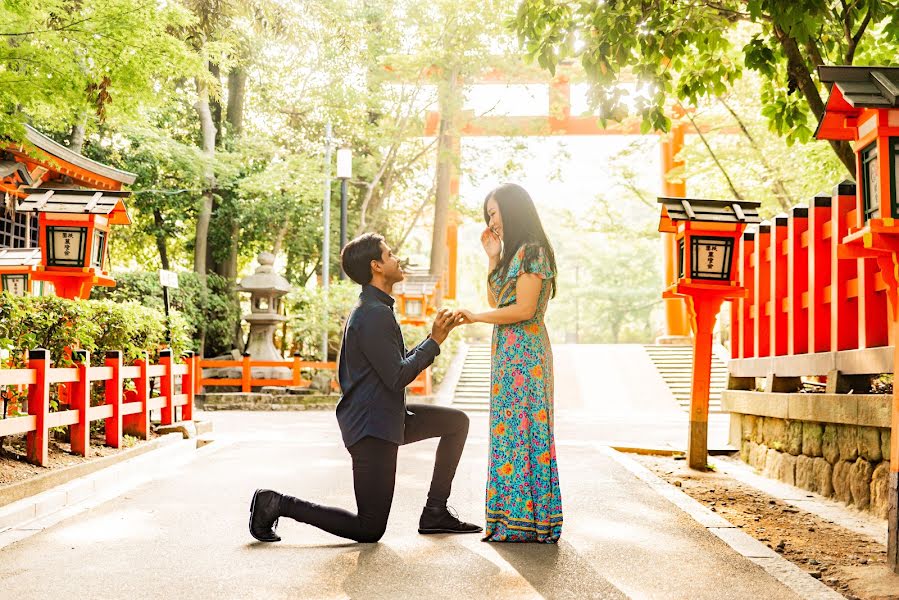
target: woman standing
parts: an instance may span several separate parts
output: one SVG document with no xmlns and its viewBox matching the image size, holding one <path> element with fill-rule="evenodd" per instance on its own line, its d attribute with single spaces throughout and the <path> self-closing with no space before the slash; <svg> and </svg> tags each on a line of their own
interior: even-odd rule
<svg viewBox="0 0 899 600">
<path fill-rule="evenodd" d="M 515 184 L 504 184 L 491 192 L 484 201 L 484 216 L 487 226 L 480 239 L 489 259 L 488 302 L 495 310 L 479 313 L 463 310 L 458 313 L 460 323 L 486 322 L 495 325 L 492 341 L 490 448 L 486 497 L 486 541 L 556 543 L 561 535 L 562 510 L 553 431 L 553 364 L 551 347 L 543 320 L 549 299 L 555 295 L 555 257 L 531 198 L 523 188 Z"/>
</svg>

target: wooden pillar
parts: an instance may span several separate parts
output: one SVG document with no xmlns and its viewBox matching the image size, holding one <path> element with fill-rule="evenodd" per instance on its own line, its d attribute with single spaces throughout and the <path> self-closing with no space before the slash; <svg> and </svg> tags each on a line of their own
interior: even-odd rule
<svg viewBox="0 0 899 600">
<path fill-rule="evenodd" d="M 808 231 L 806 237 L 809 255 L 808 260 L 808 351 L 813 353 L 830 351 L 830 333 L 831 329 L 830 310 L 831 259 L 829 239 L 824 236 L 824 231 L 830 229 L 832 199 L 830 195 L 820 194 L 813 197 L 809 213 Z"/>
<path fill-rule="evenodd" d="M 35 417 L 36 429 L 26 434 L 26 453 L 28 461 L 44 467 L 48 462 L 48 440 L 49 434 L 47 423 L 50 408 L 49 399 L 50 388 L 48 377 L 48 373 L 50 366 L 49 352 L 45 349 L 36 349 L 28 352 L 28 368 L 35 371 L 35 383 L 28 388 L 28 414 Z"/>
<path fill-rule="evenodd" d="M 776 217 L 772 226 L 769 246 L 771 287 L 770 295 L 771 351 L 771 356 L 782 356 L 787 354 L 788 350 L 788 261 L 786 253 L 787 247 L 788 221 L 787 217 Z"/>
<path fill-rule="evenodd" d="M 196 369 L 197 358 L 193 352 L 187 352 L 184 359 L 187 367 L 186 373 L 182 376 L 181 389 L 181 393 L 187 396 L 186 403 L 182 407 L 181 420 L 188 421 L 193 421 L 194 403 L 194 380 Z"/>
<path fill-rule="evenodd" d="M 899 573 L 899 387 L 894 382 L 892 403 L 891 428 L 890 466 L 888 485 L 888 526 L 887 563 L 895 573 Z M 898 307 L 893 312 L 892 326 L 894 330 L 894 339 L 899 340 L 899 318 L 895 318 Z M 894 354 L 894 374 L 899 372 L 899 349 L 895 349 Z"/>
<path fill-rule="evenodd" d="M 723 301 L 722 297 L 699 295 L 688 297 L 686 302 L 693 326 L 694 338 L 693 366 L 690 407 L 690 421 L 687 456 L 689 468 L 705 471 L 707 464 L 708 419 L 713 331 L 716 318 Z"/>
<path fill-rule="evenodd" d="M 112 406 L 112 415 L 105 420 L 105 429 L 106 445 L 115 448 L 120 448 L 122 444 L 122 416 L 121 412 L 123 396 L 123 385 L 124 381 L 121 375 L 122 361 L 120 351 L 106 351 L 104 365 L 112 370 L 111 377 L 105 383 L 105 403 Z"/>
<path fill-rule="evenodd" d="M 747 290 L 746 298 L 738 298 L 732 302 L 732 308 L 737 310 L 737 317 L 733 321 L 732 328 L 739 331 L 739 337 L 734 339 L 731 355 L 735 358 L 747 358 L 755 356 L 755 318 L 756 313 L 755 270 L 753 263 L 753 254 L 755 250 L 756 242 L 754 232 L 746 232 L 740 239 L 739 284 Z M 737 355 L 733 354 L 734 348 L 738 350 Z"/>
<path fill-rule="evenodd" d="M 858 332 L 859 348 L 869 348 L 885 346 L 889 344 L 890 327 L 883 327 L 888 318 L 887 296 L 883 288 L 878 289 L 879 269 L 877 262 L 874 258 L 859 258 L 857 262 L 857 281 L 856 288 L 859 311 L 858 316 L 859 327 Z"/>
<path fill-rule="evenodd" d="M 160 351 L 160 357 L 159 364 L 165 367 L 165 371 L 160 377 L 160 396 L 165 397 L 166 401 L 160 410 L 160 424 L 165 425 L 170 425 L 174 423 L 175 409 L 173 404 L 174 386 L 174 376 L 172 371 L 173 363 L 172 349 L 164 349 Z"/>
<path fill-rule="evenodd" d="M 141 403 L 140 409 L 135 413 L 123 416 L 123 432 L 143 440 L 149 439 L 150 423 L 150 412 L 149 408 L 150 390 L 148 369 L 149 365 L 149 357 L 145 354 L 133 364 L 139 368 L 139 376 L 134 379 L 135 389 L 130 395 L 130 401 L 124 404 Z"/>
<path fill-rule="evenodd" d="M 755 310 L 754 353 L 755 357 L 763 357 L 770 356 L 771 329 L 770 324 L 771 284 L 770 251 L 771 225 L 760 225 L 757 237 L 754 255 L 755 279 L 754 284 L 756 295 Z"/>
<path fill-rule="evenodd" d="M 70 426 L 70 440 L 72 454 L 88 457 L 90 432 L 90 422 L 88 413 L 90 405 L 90 394 L 91 386 L 89 378 L 90 353 L 85 350 L 76 350 L 73 354 L 78 379 L 72 387 L 72 394 L 70 400 L 70 406 L 74 409 L 79 411 L 79 417 L 78 422 Z"/>
<path fill-rule="evenodd" d="M 242 392 L 247 393 L 251 392 L 251 379 L 252 375 L 251 366 L 251 355 L 243 352 L 241 364 L 241 384 Z"/>
<path fill-rule="evenodd" d="M 684 128 L 682 124 L 675 124 L 669 136 L 661 138 L 660 144 L 662 175 L 662 185 L 663 195 L 669 197 L 686 197 L 686 185 L 682 173 L 684 162 L 678 156 L 683 149 L 684 137 Z M 664 298 L 665 322 L 665 338 L 688 338 L 690 334 L 690 326 L 687 307 L 684 298 Z M 678 251 L 674 233 L 661 233 L 664 259 L 665 278 L 664 287 L 668 288 L 678 280 L 677 263 Z"/>
<path fill-rule="evenodd" d="M 787 238 L 788 248 L 787 254 L 788 264 L 788 308 L 787 312 L 788 324 L 788 355 L 808 353 L 809 321 L 808 313 L 809 281 L 808 218 L 809 209 L 804 207 L 793 207 L 789 221 Z"/>
<path fill-rule="evenodd" d="M 849 282 L 857 278 L 857 260 L 839 260 L 838 248 L 848 232 L 850 212 L 855 212 L 856 204 L 856 187 L 854 183 L 845 181 L 835 186 L 829 235 L 832 271 L 830 290 L 831 318 L 831 351 L 858 349 L 859 314 L 857 293 L 850 297 Z M 857 226 L 854 221 L 851 226 Z"/>
</svg>

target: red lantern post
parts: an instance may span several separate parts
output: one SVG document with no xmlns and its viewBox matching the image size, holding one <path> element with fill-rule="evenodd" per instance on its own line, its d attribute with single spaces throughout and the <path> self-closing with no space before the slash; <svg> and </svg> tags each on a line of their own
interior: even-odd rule
<svg viewBox="0 0 899 600">
<path fill-rule="evenodd" d="M 664 197 L 658 199 L 662 205 L 659 232 L 674 234 L 677 250 L 677 280 L 663 292 L 663 298 L 683 298 L 686 302 L 694 339 L 694 352 L 688 444 L 688 464 L 692 469 L 705 470 L 707 461 L 708 414 L 711 372 L 712 334 L 716 318 L 723 302 L 745 296 L 745 288 L 739 286 L 736 277 L 740 248 L 739 241 L 747 224 L 760 222 L 757 212 L 759 202 L 709 200 Z"/>
</svg>

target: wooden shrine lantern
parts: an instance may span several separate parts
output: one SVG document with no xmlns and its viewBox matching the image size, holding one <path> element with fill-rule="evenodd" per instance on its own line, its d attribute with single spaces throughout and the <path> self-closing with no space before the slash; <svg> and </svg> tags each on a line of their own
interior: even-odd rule
<svg viewBox="0 0 899 600">
<path fill-rule="evenodd" d="M 404 324 L 424 325 L 437 309 L 439 281 L 440 277 L 432 276 L 426 271 L 422 272 L 407 270 L 405 280 L 396 284 L 393 289 L 393 294 L 398 302 L 397 310 L 400 322 Z"/>
<path fill-rule="evenodd" d="M 888 529 L 887 560 L 892 570 L 899 574 L 899 397 L 895 377 L 899 370 L 899 286 L 899 222 L 899 98 L 899 67 L 819 66 L 818 72 L 821 82 L 832 85 L 825 111 L 816 131 L 817 139 L 851 141 L 856 157 L 857 184 L 855 219 L 850 212 L 848 232 L 838 249 L 840 259 L 876 259 L 889 301 L 891 323 L 883 325 L 890 328 L 890 341 L 894 348 L 894 378 L 891 425 L 890 469 L 888 487 Z"/>
<path fill-rule="evenodd" d="M 26 198 L 19 201 L 17 211 L 25 213 L 33 212 L 39 214 L 38 231 L 41 254 L 41 262 L 32 275 L 32 280 L 53 282 L 57 296 L 73 299 L 88 298 L 92 285 L 115 286 L 115 281 L 107 272 L 107 248 L 111 225 L 122 225 L 132 223 L 122 199 L 130 196 L 130 192 L 101 190 L 26 188 Z"/>
<path fill-rule="evenodd" d="M 36 295 L 44 295 L 44 291 L 49 291 L 50 286 L 45 282 L 33 280 L 33 275 L 41 264 L 41 252 L 39 248 L 0 248 L 0 291 L 5 291 L 15 296 Z"/>
<path fill-rule="evenodd" d="M 708 413 L 711 370 L 712 334 L 716 318 L 723 302 L 744 296 L 746 292 L 736 280 L 739 248 L 738 241 L 748 224 L 761 222 L 758 215 L 759 202 L 710 200 L 662 197 L 658 199 L 662 207 L 658 232 L 674 234 L 677 247 L 677 279 L 663 294 L 663 298 L 683 298 L 686 302 L 694 339 L 694 351 L 688 443 L 688 463 L 691 468 L 705 471 L 707 460 Z"/>
</svg>

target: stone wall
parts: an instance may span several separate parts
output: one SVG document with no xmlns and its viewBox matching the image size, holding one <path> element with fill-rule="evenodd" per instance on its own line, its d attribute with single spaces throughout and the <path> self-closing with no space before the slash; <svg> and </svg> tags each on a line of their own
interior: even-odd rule
<svg viewBox="0 0 899 600">
<path fill-rule="evenodd" d="M 283 411 L 324 410 L 334 410 L 340 398 L 340 394 L 306 394 L 302 395 L 294 394 L 281 394 L 247 393 L 236 392 L 232 393 L 216 393 L 198 394 L 195 399 L 195 404 L 199 409 L 208 411 L 221 410 Z"/>
<path fill-rule="evenodd" d="M 888 510 L 887 495 L 889 470 L 890 428 L 796 420 L 746 414 L 732 414 L 733 423 L 739 418 L 740 436 L 740 457 L 765 475 L 792 485 L 830 497 L 886 519 Z"/>
</svg>

